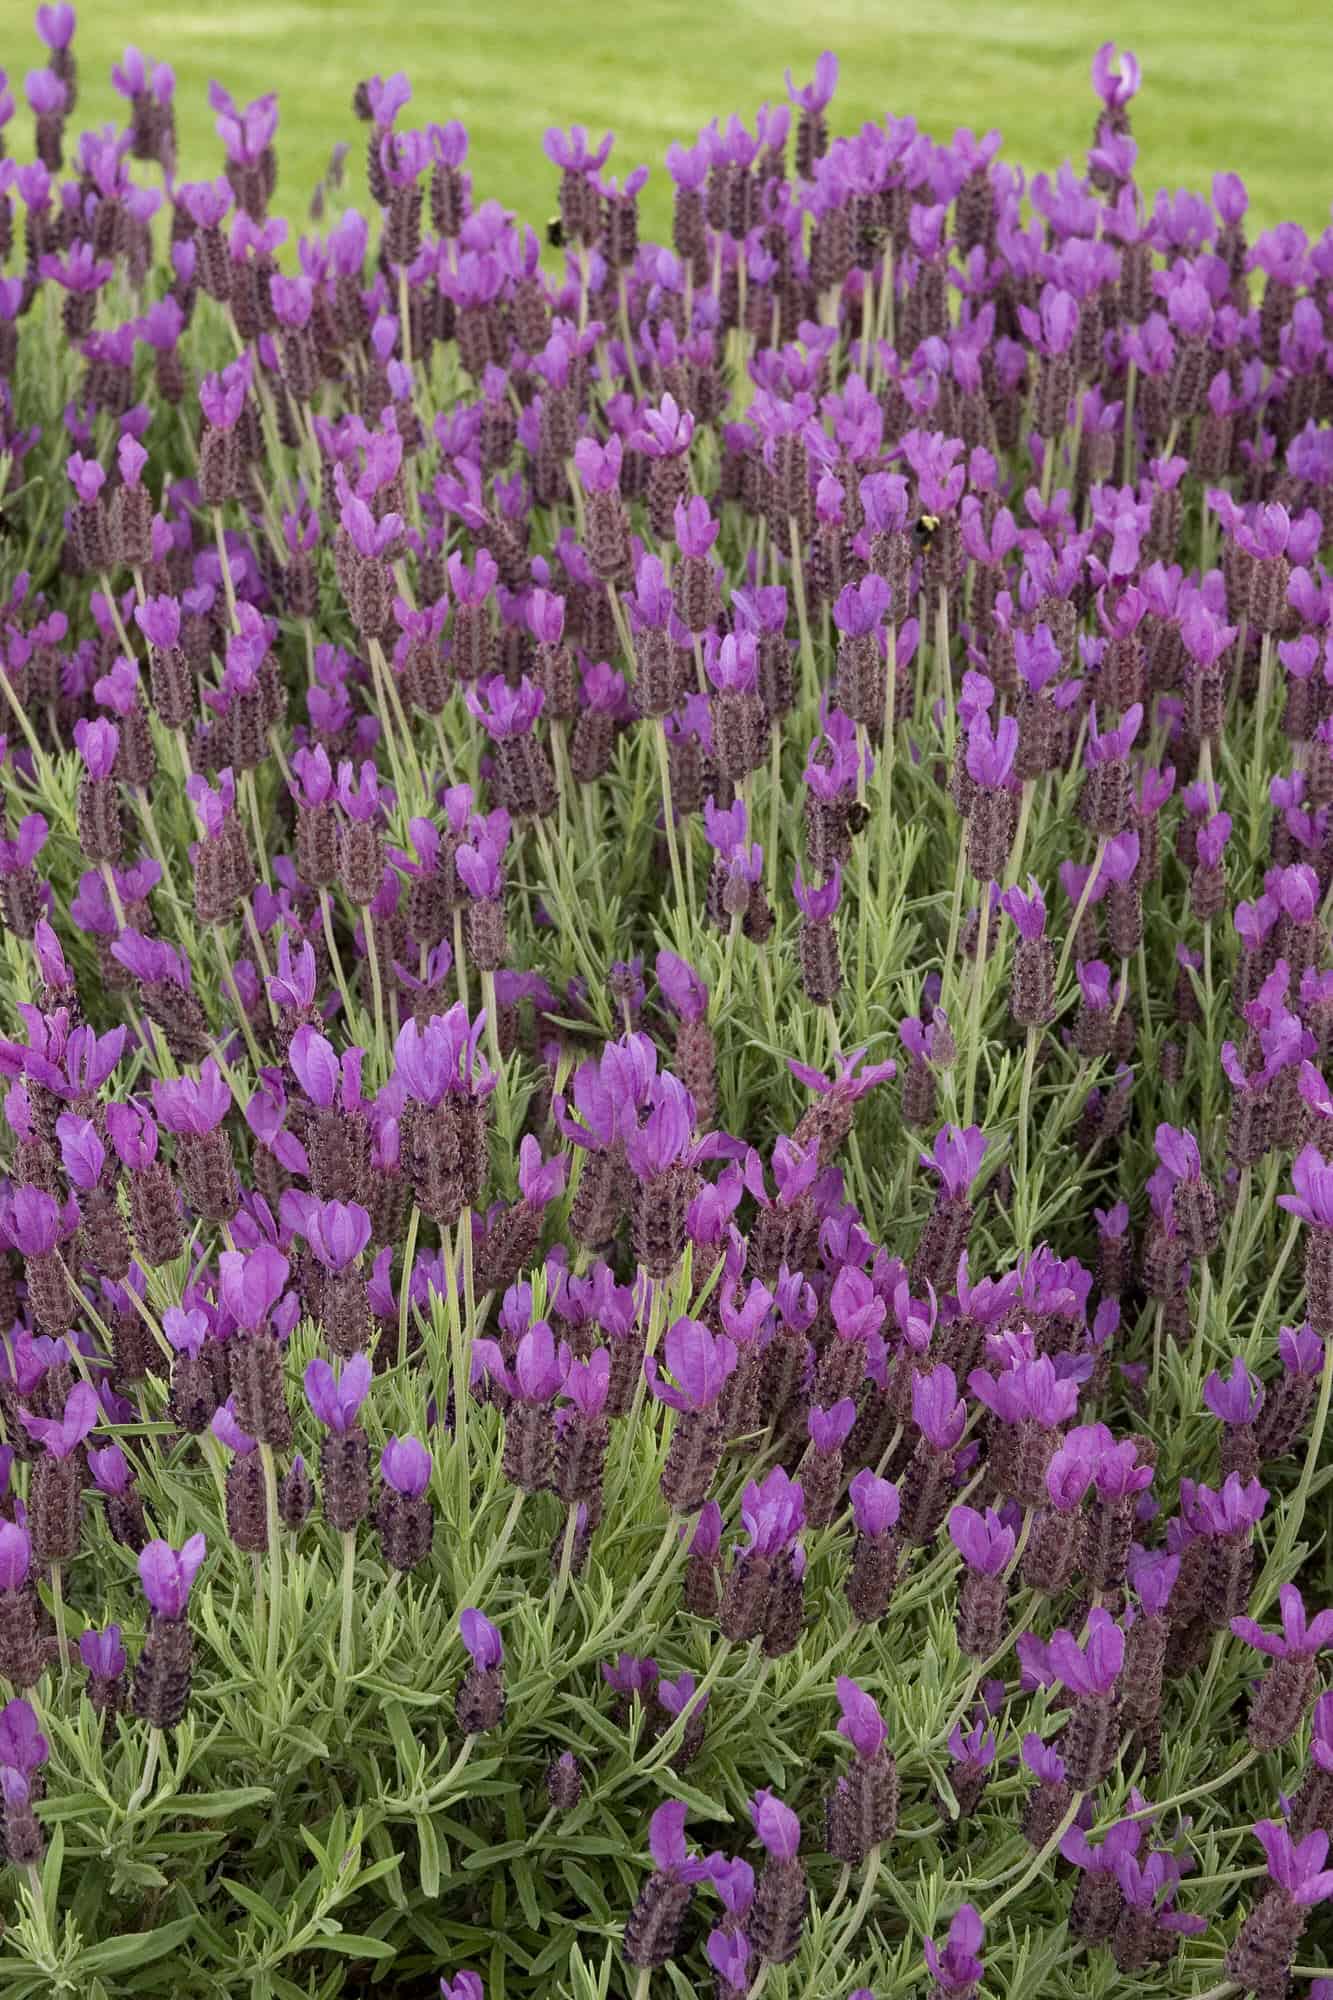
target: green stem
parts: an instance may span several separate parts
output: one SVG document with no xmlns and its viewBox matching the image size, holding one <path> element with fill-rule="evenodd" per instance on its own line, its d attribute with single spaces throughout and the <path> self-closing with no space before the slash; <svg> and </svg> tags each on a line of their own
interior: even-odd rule
<svg viewBox="0 0 1333 2000">
<path fill-rule="evenodd" d="M 65 1626 L 62 1571 L 60 1561 L 54 1561 L 51 1567 L 51 1589 L 52 1607 L 61 1671 L 62 1686 L 67 1684 L 70 1670 L 70 1658 L 67 1632 Z"/>
<path fill-rule="evenodd" d="M 1076 1792 L 1065 1815 L 1046 1843 L 1033 1857 L 1028 1867 L 1008 1889 L 984 1912 L 983 1923 L 989 1930 L 999 1912 L 1026 1889 L 1046 1867 L 1058 1850 L 1065 1835 L 1073 1824 L 1083 1802 L 1083 1794 Z"/>
<path fill-rule="evenodd" d="M 947 588 L 940 586 L 937 604 L 935 642 L 935 664 L 938 680 L 943 722 L 946 759 L 952 765 L 956 733 L 956 716 L 953 692 Z"/>
<path fill-rule="evenodd" d="M 1149 1804 L 1137 1810 L 1116 1815 L 1117 1820 L 1137 1820 L 1162 1814 L 1178 1805 L 1187 1804 L 1228 1786 L 1254 1764 L 1260 1753 L 1252 1748 L 1218 1777 L 1189 1790 Z M 1107 1820 L 1103 1825 L 1108 1826 L 1114 1822 Z"/>
<path fill-rule="evenodd" d="M 669 751 L 664 718 L 660 716 L 655 719 L 654 733 L 667 844 L 677 913 L 682 916 L 687 906 L 672 796 Z"/>
<path fill-rule="evenodd" d="M 638 1582 L 620 1604 L 616 1614 L 616 1623 L 605 1636 L 606 1642 L 623 1632 L 632 1615 L 653 1587 L 673 1552 L 681 1548 L 680 1524 L 674 1516 L 668 1518 L 659 1546 Z M 598 1649 L 602 1648 L 604 1641 L 599 1637 Z"/>
<path fill-rule="evenodd" d="M 213 506 L 212 511 L 212 521 L 222 577 L 230 627 L 233 633 L 238 633 L 240 629 L 237 612 L 237 601 L 227 552 L 222 514 L 219 507 Z"/>
<path fill-rule="evenodd" d="M 1273 638 L 1270 630 L 1262 634 L 1258 685 L 1255 708 L 1251 724 L 1252 758 L 1250 777 L 1250 791 L 1252 810 L 1249 847 L 1251 862 L 1256 861 L 1260 852 L 1262 824 L 1268 801 L 1264 778 L 1264 740 L 1272 677 Z"/>
<path fill-rule="evenodd" d="M 570 1577 L 573 1546 L 576 1534 L 579 1509 L 576 1504 L 568 1507 L 557 1578 L 547 1623 L 548 1634 L 553 1633 L 557 1617 L 567 1590 Z"/>
<path fill-rule="evenodd" d="M 950 909 L 950 920 L 947 943 L 942 967 L 941 988 L 946 1006 L 949 1000 L 950 982 L 961 919 L 961 912 L 966 865 L 966 839 L 964 831 L 960 828 Z"/>
<path fill-rule="evenodd" d="M 882 905 L 887 907 L 887 888 L 892 818 L 892 793 L 896 756 L 897 634 L 896 606 L 887 630 L 887 655 L 881 747 L 881 777 L 882 781 L 879 888 Z"/>
<path fill-rule="evenodd" d="M 1133 457 L 1135 400 L 1137 383 L 1137 364 L 1131 359 L 1128 369 L 1123 418 L 1122 485 L 1131 484 L 1131 470 Z"/>
<path fill-rule="evenodd" d="M 213 936 L 220 961 L 224 981 L 231 995 L 239 1026 L 257 1076 L 263 1065 L 263 1060 L 242 1000 L 221 926 L 214 926 Z"/>
<path fill-rule="evenodd" d="M 468 1762 L 477 1741 L 477 1733 L 469 1733 L 463 1740 L 456 1758 L 446 1773 L 429 1787 L 426 1796 L 431 1806 L 437 1806 L 449 1796 L 456 1780 Z"/>
<path fill-rule="evenodd" d="M 1018 820 L 1008 865 L 1005 871 L 1004 887 L 1011 887 L 1018 882 L 1026 840 L 1026 836 L 1037 780 L 1030 778 L 1023 781 L 1021 793 Z"/>
<path fill-rule="evenodd" d="M 878 1877 L 881 1848 L 876 1844 L 869 1850 L 866 1859 L 862 1884 L 858 1900 L 851 1910 L 835 1945 L 830 1948 L 829 1958 L 835 1962 L 856 1938 L 872 1903 Z"/>
<path fill-rule="evenodd" d="M 149 1732 L 143 1770 L 139 1782 L 127 1803 L 124 1815 L 131 1818 L 149 1794 L 159 1761 L 162 1744 L 162 1730 L 153 1727 Z"/>
<path fill-rule="evenodd" d="M 796 517 L 788 516 L 793 590 L 795 595 L 801 651 L 803 700 L 811 709 L 817 705 L 819 689 L 805 593 L 800 533 Z"/>
<path fill-rule="evenodd" d="M 319 896 L 325 942 L 334 978 L 344 1009 L 344 1021 L 350 1035 L 354 1030 L 354 1010 L 334 930 L 331 904 L 328 889 L 320 889 Z"/>
<path fill-rule="evenodd" d="M 388 1059 L 385 1030 L 383 991 L 376 944 L 374 922 L 368 905 L 363 908 L 362 916 L 367 957 L 371 976 L 377 1061 L 378 1065 L 387 1065 Z"/>
<path fill-rule="evenodd" d="M 497 1080 L 497 1095 L 503 1108 L 505 1092 L 505 1068 L 499 1042 L 495 995 L 494 972 L 485 968 L 481 973 L 488 1056 Z M 500 1123 L 504 1125 L 507 1121 L 502 1117 Z"/>
<path fill-rule="evenodd" d="M 1094 859 L 1066 934 L 1055 976 L 1055 989 L 1057 994 L 1071 955 L 1081 923 L 1094 894 L 1105 856 L 1108 841 L 1106 836 L 1102 836 L 1098 841 Z"/>
<path fill-rule="evenodd" d="M 971 996 L 963 1119 L 964 1126 L 972 1123 L 982 1017 L 982 998 L 986 979 L 991 883 L 981 882 L 976 948 Z"/>
<path fill-rule="evenodd" d="M 470 1513 L 470 1476 L 468 1430 L 468 1407 L 470 1399 L 469 1329 L 464 1324 L 462 1301 L 459 1297 L 457 1243 L 456 1233 L 446 1228 L 442 1233 L 444 1253 L 450 1338 L 450 1369 L 453 1390 L 454 1454 L 458 1461 L 465 1540 L 469 1536 Z M 470 1210 L 465 1214 L 470 1221 Z"/>
<path fill-rule="evenodd" d="M 420 1222 L 420 1209 L 414 1201 L 409 1220 L 400 1284 L 398 1338 L 398 1364 L 401 1369 L 405 1365 L 407 1357 L 407 1335 L 410 1301 L 410 1290 L 415 1258 L 415 1252 Z"/>
<path fill-rule="evenodd" d="M 1018 1211 L 1023 1220 L 1020 1231 L 1021 1247 L 1027 1248 L 1027 1191 L 1030 1099 L 1036 1050 L 1041 1030 L 1029 1025 L 1026 1035 L 1018 1114 L 1018 1181 L 1016 1196 Z"/>
<path fill-rule="evenodd" d="M 1326 1336 L 1319 1396 L 1312 1423 L 1304 1462 L 1298 1483 L 1283 1517 L 1272 1553 L 1265 1567 L 1265 1575 L 1281 1566 L 1290 1554 L 1301 1528 L 1324 1436 L 1333 1384 L 1333 1336 Z"/>
<path fill-rule="evenodd" d="M 356 1535 L 354 1530 L 346 1530 L 342 1536 L 341 1609 L 335 1705 L 341 1711 L 345 1697 L 346 1684 L 350 1673 L 352 1646 L 352 1625 L 355 1590 Z"/>
<path fill-rule="evenodd" d="M 268 1616 L 266 1671 L 269 1688 L 276 1689 L 278 1682 L 278 1664 L 283 1598 L 281 1527 L 278 1504 L 276 1465 L 272 1445 L 262 1441 L 259 1446 L 264 1485 L 270 1573 L 270 1597 Z"/>
<path fill-rule="evenodd" d="M 768 838 L 766 845 L 767 886 L 770 903 L 775 901 L 777 893 L 777 868 L 779 841 L 779 815 L 783 804 L 781 792 L 781 760 L 782 740 L 780 727 L 774 726 L 771 733 L 768 800 L 769 806 Z"/>
<path fill-rule="evenodd" d="M 465 1010 L 470 1012 L 467 963 L 464 939 L 462 910 L 459 906 L 453 913 L 454 969 L 458 993 Z"/>
<path fill-rule="evenodd" d="M 499 1535 L 489 1548 L 486 1562 L 469 1585 L 469 1601 L 474 1602 L 483 1596 L 486 1587 L 498 1571 L 516 1528 L 526 1495 L 522 1489 L 518 1489 L 515 1493 Z"/>
<path fill-rule="evenodd" d="M 271 889 L 271 874 L 260 811 L 254 770 L 242 772 L 239 788 L 246 801 L 252 827 L 256 858 L 265 886 Z"/>
</svg>

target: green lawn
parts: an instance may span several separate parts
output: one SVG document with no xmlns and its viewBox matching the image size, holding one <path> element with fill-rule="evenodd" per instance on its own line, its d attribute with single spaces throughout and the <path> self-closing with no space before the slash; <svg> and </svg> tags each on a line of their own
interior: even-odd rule
<svg viewBox="0 0 1333 2000">
<path fill-rule="evenodd" d="M 671 139 L 692 139 L 703 122 L 781 95 L 785 65 L 804 78 L 822 46 L 840 53 L 843 80 L 833 109 L 838 130 L 890 113 L 910 113 L 941 138 L 962 124 L 1003 130 L 1009 155 L 1029 167 L 1051 166 L 1085 148 L 1093 110 L 1087 67 L 1095 42 L 1108 34 L 1139 52 L 1147 82 L 1134 114 L 1145 184 L 1206 188 L 1218 167 L 1244 173 L 1259 222 L 1294 217 L 1316 232 L 1327 222 L 1333 186 L 1326 103 L 1333 72 L 1333 13 L 1302 0 L 1271 0 L 1261 15 L 1233 0 L 1122 4 L 1086 11 L 1063 0 L 1014 4 L 838 0 L 630 0 L 630 5 L 394 0 L 382 8 L 349 0 L 213 0 L 205 7 L 130 6 L 123 0 L 85 0 L 77 44 L 87 88 L 78 110 L 82 120 L 114 115 L 108 68 L 127 40 L 176 67 L 184 166 L 191 175 L 212 171 L 218 154 L 204 88 L 216 76 L 242 99 L 274 87 L 282 93 L 279 206 L 297 220 L 334 140 L 353 140 L 359 190 L 363 131 L 350 116 L 351 88 L 364 73 L 405 68 L 417 91 L 410 113 L 423 121 L 459 117 L 469 126 L 476 188 L 541 221 L 550 210 L 554 176 L 539 147 L 546 125 L 579 121 L 618 132 L 615 160 L 623 171 L 643 160 L 656 170 L 644 196 L 649 228 L 660 232 L 669 211 L 669 183 L 660 162 Z M 17 80 L 33 59 L 33 44 L 13 31 L 20 8 L 11 0 L 0 60 Z"/>
</svg>

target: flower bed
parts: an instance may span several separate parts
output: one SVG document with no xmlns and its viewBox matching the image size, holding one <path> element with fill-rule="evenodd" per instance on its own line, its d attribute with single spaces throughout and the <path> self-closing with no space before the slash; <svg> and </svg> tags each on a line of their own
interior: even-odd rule
<svg viewBox="0 0 1333 2000">
<path fill-rule="evenodd" d="M 543 237 L 473 191 L 460 124 L 411 126 L 405 78 L 363 84 L 364 165 L 336 145 L 295 256 L 274 219 L 277 106 L 212 91 L 224 171 L 192 182 L 176 158 L 171 69 L 124 56 L 125 129 L 75 134 L 74 10 L 37 10 L 46 63 L 23 81 L 37 157 L 14 161 L 15 93 L 0 92 L 0 637 L 5 1178 L 0 1197 L 0 1771 L 5 1994 L 604 2000 L 714 1990 L 721 2000 L 1150 1993 L 1329 1997 L 1319 1920 L 1333 1802 L 1326 1420 L 1333 1377 L 1332 583 L 1321 559 L 1333 447 L 1333 233 L 1246 235 L 1244 184 L 1147 198 L 1129 125 L 1139 66 L 1100 49 L 1086 170 L 1027 177 L 967 131 L 938 145 L 906 118 L 831 137 L 834 58 L 784 101 L 671 148 L 672 247 L 639 243 L 640 170 L 609 174 L 610 138 L 548 132 L 558 205 Z"/>
</svg>

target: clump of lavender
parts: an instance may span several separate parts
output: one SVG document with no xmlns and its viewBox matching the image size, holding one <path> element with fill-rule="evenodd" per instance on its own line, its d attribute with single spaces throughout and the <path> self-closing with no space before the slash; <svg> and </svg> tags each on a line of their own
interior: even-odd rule
<svg viewBox="0 0 1333 2000">
<path fill-rule="evenodd" d="M 455 1715 L 460 1729 L 468 1736 L 496 1729 L 505 1715 L 505 1696 L 502 1676 L 503 1646 L 498 1629 L 476 1608 L 467 1608 L 459 1614 L 459 1630 L 472 1662 L 455 1696 Z"/>
<path fill-rule="evenodd" d="M 979 1991 L 984 1968 L 980 1955 L 986 1928 L 974 1906 L 965 1903 L 955 1914 L 950 1924 L 945 1944 L 942 1950 L 930 1939 L 925 1940 L 924 1955 L 935 1993 L 953 2000 L 972 2000 Z"/>
<path fill-rule="evenodd" d="M 190 1699 L 194 1652 L 192 1637 L 186 1614 L 190 1590 L 207 1553 L 203 1535 L 190 1536 L 178 1552 L 162 1539 L 148 1543 L 138 1558 L 139 1577 L 150 1614 L 149 1627 L 134 1668 L 131 1700 L 134 1713 L 157 1732 L 176 1728 L 183 1718 Z"/>
<path fill-rule="evenodd" d="M 843 1675 L 835 1684 L 841 1712 L 837 1728 L 855 1753 L 852 1765 L 837 1782 L 826 1803 L 826 1845 L 835 1858 L 850 1866 L 858 1866 L 891 1839 L 898 1823 L 899 1783 L 895 1760 L 888 1746 L 888 1729 L 874 1700 L 854 1681 Z"/>
<path fill-rule="evenodd" d="M 1226 1958 L 1226 1971 L 1245 1993 L 1261 1997 L 1286 1988 L 1297 1945 L 1307 1925 L 1309 1911 L 1333 1894 L 1333 1871 L 1323 1871 L 1329 1837 L 1322 1831 L 1313 1832 L 1297 1843 L 1281 1822 L 1266 1820 L 1255 1824 L 1254 1832 L 1264 1849 L 1271 1886 L 1248 1915 Z"/>
<path fill-rule="evenodd" d="M 1333 1829 L 1333 1741 L 1317 1538 L 1333 1367 L 1333 756 L 1328 559 L 1332 236 L 1254 217 L 1240 176 L 1159 193 L 1132 120 L 1143 77 L 1129 52 L 1097 50 L 1087 157 L 1029 173 L 991 132 L 939 141 L 906 115 L 839 131 L 836 59 L 670 148 L 671 240 L 649 242 L 653 181 L 599 132 L 552 130 L 550 254 L 400 72 L 358 84 L 364 178 L 335 146 L 300 227 L 277 99 L 208 91 L 216 153 L 189 160 L 171 62 L 128 48 L 113 70 L 113 123 L 85 130 L 74 8 L 39 7 L 35 56 L 0 81 L 0 1263 L 0 1858 L 14 1870 L 5 1944 L 18 1983 L 98 1989 L 141 1958 L 174 1991 L 280 1969 L 335 1993 L 439 1973 L 443 2000 L 604 1986 L 587 1941 L 624 1921 L 625 1984 L 746 1996 L 915 1978 L 940 1996 L 1069 1983 L 1039 1942 L 1067 1929 L 1144 1994 L 1288 1991 Z M 761 1853 L 695 1855 L 667 1777 L 716 1829 L 745 1804 Z M 1269 1879 L 1247 1911 L 1234 1838 L 1269 1799 Z M 646 1837 L 654 1868 L 636 1901 L 616 1871 Z"/>
<path fill-rule="evenodd" d="M 622 1949 L 627 1962 L 645 1972 L 668 1963 L 675 1955 L 680 1929 L 696 1884 L 707 1877 L 709 1864 L 688 1854 L 683 1833 L 687 1810 L 683 1802 L 667 1802 L 653 1813 L 649 1831 L 649 1848 L 655 1868 L 641 1890 L 625 1927 Z"/>
</svg>

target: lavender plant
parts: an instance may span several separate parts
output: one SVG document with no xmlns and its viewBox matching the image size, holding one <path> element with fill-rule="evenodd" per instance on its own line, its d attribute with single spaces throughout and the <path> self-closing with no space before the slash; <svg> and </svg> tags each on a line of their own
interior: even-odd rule
<svg viewBox="0 0 1333 2000">
<path fill-rule="evenodd" d="M 610 2000 L 1135 1995 L 1326 1999 L 1333 1763 L 1329 1417 L 1333 1348 L 1333 581 L 1323 559 L 1333 465 L 1333 232 L 1248 231 L 1244 182 L 1152 196 L 1138 176 L 1135 58 L 1099 49 L 1087 159 L 1029 177 L 968 131 L 939 144 L 905 116 L 834 137 L 835 57 L 777 101 L 671 147 L 672 243 L 639 240 L 644 175 L 580 128 L 545 135 L 559 219 L 548 239 L 473 190 L 461 124 L 413 124 L 410 81 L 374 76 L 356 90 L 364 166 L 339 138 L 298 243 L 269 212 L 279 173 L 277 97 L 242 106 L 212 85 L 222 171 L 184 179 L 170 67 L 129 49 L 114 74 L 125 126 L 78 132 L 74 8 L 39 7 L 40 66 L 0 76 L 0 900 L 4 1169 L 0 1184 L 0 1979 L 7 1994 Z"/>
</svg>

